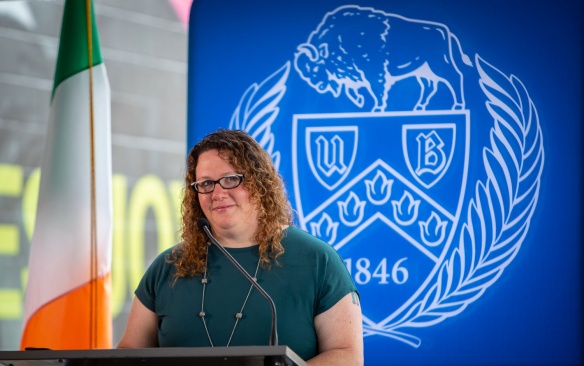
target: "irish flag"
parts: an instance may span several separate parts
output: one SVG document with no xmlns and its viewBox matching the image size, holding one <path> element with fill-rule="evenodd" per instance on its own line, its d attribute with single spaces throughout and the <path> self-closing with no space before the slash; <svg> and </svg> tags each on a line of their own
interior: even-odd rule
<svg viewBox="0 0 584 366">
<path fill-rule="evenodd" d="M 45 152 L 42 158 L 40 187 L 35 229 L 30 249 L 28 282 L 26 291 L 24 321 L 21 348 L 36 347 L 56 349 L 79 349 L 112 348 L 111 301 L 111 235 L 112 227 L 110 94 L 108 81 L 100 50 L 91 0 L 66 0 L 64 10 Z"/>
</svg>

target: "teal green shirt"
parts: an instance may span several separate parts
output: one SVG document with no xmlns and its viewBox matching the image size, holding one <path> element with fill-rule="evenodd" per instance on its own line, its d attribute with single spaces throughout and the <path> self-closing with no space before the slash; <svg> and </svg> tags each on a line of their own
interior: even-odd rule
<svg viewBox="0 0 584 366">
<path fill-rule="evenodd" d="M 296 227 L 288 227 L 282 243 L 286 251 L 278 260 L 281 266 L 272 265 L 271 269 L 258 269 L 258 282 L 275 302 L 278 318 L 278 328 L 279 344 L 288 346 L 305 360 L 313 357 L 319 352 L 313 317 L 328 310 L 347 294 L 357 290 L 340 256 L 330 245 Z M 171 252 L 170 248 L 157 257 L 147 270 L 135 293 L 139 300 L 159 316 L 158 337 L 159 347 L 209 347 L 210 343 L 200 317 L 202 297 L 201 277 L 180 279 L 172 286 L 175 265 L 165 262 L 165 256 Z M 209 246 L 208 283 L 206 287 L 204 310 L 209 333 L 215 346 L 226 346 L 236 321 L 235 314 L 240 311 L 251 285 L 245 278 L 215 246 Z M 253 288 L 229 346 L 258 345 L 269 345 L 271 324 L 271 311 L 268 302 L 257 290 Z M 244 248 L 226 248 L 253 278 L 258 261 L 258 246 Z"/>
</svg>

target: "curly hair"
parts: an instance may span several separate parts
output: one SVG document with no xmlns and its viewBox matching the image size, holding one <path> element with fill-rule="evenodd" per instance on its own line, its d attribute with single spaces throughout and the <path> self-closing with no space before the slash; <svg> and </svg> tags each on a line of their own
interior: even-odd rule
<svg viewBox="0 0 584 366">
<path fill-rule="evenodd" d="M 174 263 L 176 270 L 176 278 L 183 277 L 195 277 L 203 274 L 206 265 L 207 247 L 208 238 L 205 233 L 198 229 L 197 224 L 199 219 L 205 217 L 198 198 L 198 193 L 189 185 L 197 180 L 195 173 L 199 157 L 204 152 L 211 150 L 217 150 L 220 157 L 224 159 L 239 173 L 244 175 L 243 185 L 249 192 L 250 201 L 256 203 L 259 212 L 258 217 L 258 228 L 255 238 L 258 244 L 261 261 L 264 267 L 269 268 L 273 259 L 277 264 L 277 258 L 285 251 L 281 243 L 286 225 L 293 225 L 292 210 L 286 196 L 282 177 L 277 172 L 268 153 L 246 131 L 221 129 L 206 136 L 192 148 L 187 157 L 187 170 L 185 176 L 185 190 L 182 205 L 182 243 L 174 248 L 167 260 Z"/>
</svg>

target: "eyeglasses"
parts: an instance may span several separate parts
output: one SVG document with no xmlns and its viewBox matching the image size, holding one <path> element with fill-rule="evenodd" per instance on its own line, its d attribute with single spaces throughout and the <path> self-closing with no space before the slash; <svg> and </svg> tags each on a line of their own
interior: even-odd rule
<svg viewBox="0 0 584 366">
<path fill-rule="evenodd" d="M 239 186 L 242 182 L 245 176 L 241 174 L 236 174 L 223 177 L 217 180 L 207 180 L 197 181 L 190 184 L 197 192 L 203 194 L 207 194 L 213 192 L 217 183 L 224 189 L 233 189 Z"/>
</svg>

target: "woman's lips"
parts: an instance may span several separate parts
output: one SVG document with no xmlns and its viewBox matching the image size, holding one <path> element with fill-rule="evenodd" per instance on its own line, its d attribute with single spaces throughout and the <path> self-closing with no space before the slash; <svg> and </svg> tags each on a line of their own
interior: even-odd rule
<svg viewBox="0 0 584 366">
<path fill-rule="evenodd" d="M 235 206 L 233 205 L 222 205 L 220 206 L 214 207 L 213 210 L 224 210 L 228 208 Z"/>
</svg>

